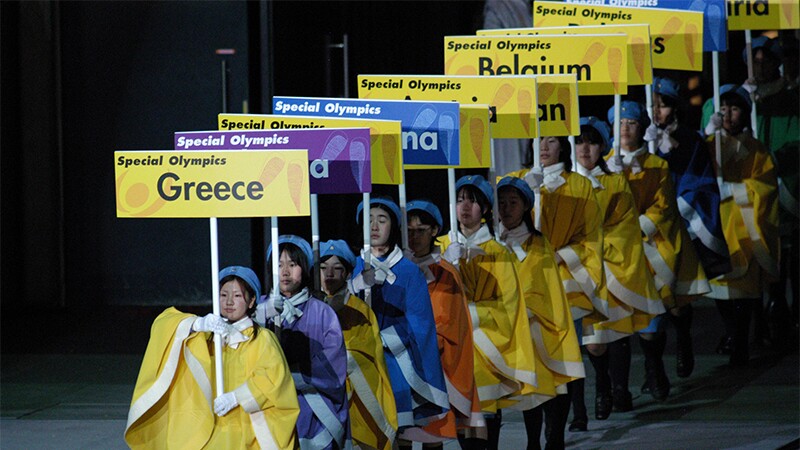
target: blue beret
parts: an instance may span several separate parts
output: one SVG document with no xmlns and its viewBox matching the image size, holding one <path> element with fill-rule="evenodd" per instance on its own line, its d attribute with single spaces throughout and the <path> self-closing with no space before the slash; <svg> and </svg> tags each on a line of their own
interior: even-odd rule
<svg viewBox="0 0 800 450">
<path fill-rule="evenodd" d="M 489 204 L 492 204 L 494 200 L 492 188 L 488 181 L 482 175 L 468 175 L 460 178 L 456 183 L 455 190 L 457 191 L 466 185 L 471 185 L 477 187 L 479 190 L 485 197 Z"/>
<path fill-rule="evenodd" d="M 603 139 L 604 151 L 608 151 L 610 148 L 610 128 L 607 123 L 593 116 L 586 117 L 580 117 L 580 126 L 589 126 L 597 130 Z"/>
<path fill-rule="evenodd" d="M 255 298 L 259 299 L 261 295 L 261 285 L 259 280 L 254 271 L 249 268 L 241 266 L 230 266 L 223 269 L 219 273 L 219 279 L 220 281 L 226 277 L 230 276 L 234 276 L 239 278 L 246 282 L 255 292 Z"/>
<path fill-rule="evenodd" d="M 420 210 L 425 212 L 432 216 L 437 223 L 441 231 L 443 224 L 443 219 L 439 209 L 437 206 L 430 202 L 425 200 L 414 200 L 407 203 L 407 214 L 414 210 Z"/>
<path fill-rule="evenodd" d="M 654 77 L 653 82 L 653 88 L 655 93 L 663 96 L 670 97 L 676 99 L 680 99 L 679 94 L 679 84 L 675 81 L 671 79 L 667 78 L 659 77 Z"/>
<path fill-rule="evenodd" d="M 347 262 L 351 267 L 351 271 L 356 264 L 356 257 L 350 249 L 347 243 L 343 240 L 330 240 L 320 242 L 320 258 L 328 256 L 336 256 L 342 260 Z"/>
<path fill-rule="evenodd" d="M 620 114 L 622 119 L 636 120 L 642 129 L 646 129 L 650 124 L 650 120 L 645 108 L 641 103 L 626 100 L 621 102 Z M 612 106 L 608 112 L 609 123 L 614 123 L 614 107 Z M 645 134 L 643 130 L 641 134 Z"/>
<path fill-rule="evenodd" d="M 773 39 L 763 35 L 752 39 L 751 46 L 753 53 L 759 48 L 763 48 L 771 53 L 776 59 L 783 60 L 783 51 L 777 39 Z M 746 45 L 742 52 L 742 58 L 745 63 L 747 60 L 747 50 Z"/>
<path fill-rule="evenodd" d="M 532 208 L 534 201 L 534 193 L 525 181 L 519 178 L 510 176 L 505 176 L 498 182 L 497 186 L 498 190 L 506 186 L 515 188 L 519 191 L 522 196 L 528 203 L 528 208 Z"/>
<path fill-rule="evenodd" d="M 313 251 L 309 243 L 304 239 L 295 235 L 280 235 L 278 241 L 279 245 L 288 243 L 296 246 L 303 252 L 306 257 L 309 270 L 313 267 L 314 263 Z M 270 245 L 267 252 L 267 261 L 269 261 L 271 257 L 272 246 Z"/>
<path fill-rule="evenodd" d="M 752 101 L 749 94 L 746 89 L 739 85 L 733 84 L 727 84 L 720 87 L 720 96 L 724 95 L 728 93 L 738 95 L 744 99 L 749 108 L 752 108 Z"/>
<path fill-rule="evenodd" d="M 400 218 L 401 214 L 399 206 L 393 201 L 386 198 L 377 197 L 375 198 L 370 198 L 370 206 L 373 207 L 378 205 L 382 205 L 387 207 L 395 215 L 394 222 L 399 226 L 400 222 Z M 363 208 L 363 201 L 359 203 L 357 208 L 356 221 L 357 223 L 361 223 L 361 219 Z"/>
</svg>

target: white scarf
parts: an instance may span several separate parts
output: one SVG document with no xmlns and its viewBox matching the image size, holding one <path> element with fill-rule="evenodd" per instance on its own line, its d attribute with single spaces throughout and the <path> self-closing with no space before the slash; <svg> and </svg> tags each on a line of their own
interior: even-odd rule
<svg viewBox="0 0 800 450">
<path fill-rule="evenodd" d="M 279 316 L 273 317 L 273 321 L 278 324 L 285 320 L 289 324 L 291 324 L 303 315 L 303 312 L 296 307 L 308 301 L 309 297 L 308 288 L 303 288 L 302 290 L 290 298 L 283 297 L 284 301 L 283 304 L 283 309 Z"/>
<path fill-rule="evenodd" d="M 430 269 L 430 265 L 437 264 L 441 259 L 438 247 L 435 250 L 427 255 L 420 257 L 416 257 L 410 250 L 406 251 L 405 255 L 407 258 L 418 266 L 425 276 L 426 280 L 428 284 L 435 281 L 435 277 Z"/>
<path fill-rule="evenodd" d="M 671 134 L 677 129 L 678 125 L 677 121 L 674 121 L 664 128 L 657 127 L 657 134 L 655 140 L 655 144 L 656 146 L 662 154 L 669 154 L 671 150 L 677 148 L 679 144 L 679 142 L 671 137 Z"/>
<path fill-rule="evenodd" d="M 249 317 L 245 317 L 231 325 L 236 330 L 223 338 L 223 343 L 234 349 L 238 348 L 239 343 L 245 342 L 250 339 L 241 332 L 253 326 L 253 320 Z"/>
<path fill-rule="evenodd" d="M 336 293 L 330 296 L 326 296 L 324 300 L 333 309 L 337 312 L 341 310 L 347 302 L 350 296 L 350 293 L 346 285 Z"/>
<path fill-rule="evenodd" d="M 511 250 L 517 257 L 520 262 L 526 258 L 527 254 L 521 244 L 527 240 L 531 234 L 526 223 L 523 221 L 519 226 L 509 230 L 504 227 L 502 223 L 499 224 L 500 232 L 499 242 Z"/>
<path fill-rule="evenodd" d="M 623 166 L 626 168 L 630 168 L 633 174 L 637 174 L 642 171 L 642 167 L 641 162 L 639 156 L 643 155 L 648 153 L 647 148 L 644 146 L 632 152 L 630 152 L 620 148 L 621 153 Z"/>
<path fill-rule="evenodd" d="M 391 268 L 401 260 L 403 256 L 403 253 L 398 246 L 395 245 L 392 251 L 388 255 L 384 261 L 382 261 L 378 258 L 374 257 L 370 259 L 370 264 L 375 270 L 375 279 L 377 284 L 382 284 L 385 280 L 390 284 L 394 283 L 396 279 L 396 275 L 392 272 Z M 362 252 L 362 259 L 363 257 L 363 250 Z"/>
<path fill-rule="evenodd" d="M 594 189 L 604 189 L 603 185 L 599 181 L 596 177 L 605 174 L 601 168 L 597 165 L 590 171 L 584 167 L 580 164 L 577 164 L 577 172 L 581 175 L 585 177 L 590 180 Z"/>
<path fill-rule="evenodd" d="M 552 194 L 557 188 L 566 183 L 565 178 L 561 175 L 564 171 L 564 162 L 560 163 L 557 163 L 542 169 L 543 173 L 543 184 Z"/>
<path fill-rule="evenodd" d="M 459 231 L 457 235 L 458 242 L 464 244 L 466 248 L 466 254 L 464 258 L 469 261 L 476 256 L 481 255 L 486 255 L 486 252 L 478 245 L 487 242 L 493 238 L 486 224 L 484 224 L 474 233 L 468 237 L 465 236 Z"/>
</svg>

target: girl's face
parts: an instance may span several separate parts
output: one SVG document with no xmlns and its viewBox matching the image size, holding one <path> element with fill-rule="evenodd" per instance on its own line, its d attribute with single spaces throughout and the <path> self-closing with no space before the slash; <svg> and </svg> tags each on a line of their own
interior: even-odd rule
<svg viewBox="0 0 800 450">
<path fill-rule="evenodd" d="M 240 320 L 246 316 L 248 311 L 253 305 L 255 298 L 248 298 L 248 294 L 241 286 L 239 281 L 234 279 L 227 282 L 220 288 L 220 311 L 222 316 L 229 320 L 229 322 L 234 323 Z"/>
<path fill-rule="evenodd" d="M 674 108 L 665 105 L 660 94 L 654 94 L 653 98 L 654 112 L 654 122 L 657 124 L 655 125 L 664 126 L 668 125 L 674 121 Z"/>
<path fill-rule="evenodd" d="M 585 139 L 582 143 L 576 143 L 576 157 L 579 164 L 588 170 L 592 170 L 596 166 L 601 154 L 601 144 L 591 144 Z"/>
<path fill-rule="evenodd" d="M 483 212 L 480 205 L 477 201 L 473 201 L 465 189 L 461 189 L 458 193 L 457 200 L 457 211 L 458 219 L 464 229 L 474 230 L 480 227 Z"/>
<path fill-rule="evenodd" d="M 643 134 L 641 127 L 638 121 L 630 119 L 620 119 L 620 144 L 621 148 L 631 151 L 637 150 L 641 145 L 641 137 Z"/>
<path fill-rule="evenodd" d="M 344 287 L 349 274 L 345 266 L 337 256 L 332 256 L 325 261 L 320 263 L 321 281 L 323 290 L 328 294 L 332 295 L 338 292 Z"/>
<path fill-rule="evenodd" d="M 302 266 L 291 259 L 288 252 L 285 249 L 281 254 L 279 262 L 280 290 L 281 294 L 285 297 L 290 297 L 300 292 L 302 284 Z"/>
<path fill-rule="evenodd" d="M 739 134 L 743 127 L 743 116 L 744 112 L 738 106 L 730 105 L 723 103 L 720 110 L 723 115 L 723 128 L 731 134 Z"/>
<path fill-rule="evenodd" d="M 408 221 L 408 237 L 409 249 L 418 257 L 424 256 L 430 253 L 431 245 L 438 231 L 438 227 L 423 224 L 417 216 L 411 216 Z"/>
<path fill-rule="evenodd" d="M 391 233 L 392 219 L 388 212 L 380 208 L 372 207 L 370 210 L 370 221 L 371 243 L 373 246 L 380 247 L 388 245 Z"/>
<path fill-rule="evenodd" d="M 540 160 L 540 164 L 545 167 L 555 164 L 559 162 L 559 155 L 561 148 L 559 141 L 556 137 L 543 137 L 540 141 L 540 147 L 539 152 Z"/>
<path fill-rule="evenodd" d="M 526 211 L 526 203 L 522 196 L 516 188 L 504 188 L 498 192 L 498 210 L 501 222 L 506 229 L 512 229 L 517 227 L 522 223 L 524 215 Z"/>
</svg>

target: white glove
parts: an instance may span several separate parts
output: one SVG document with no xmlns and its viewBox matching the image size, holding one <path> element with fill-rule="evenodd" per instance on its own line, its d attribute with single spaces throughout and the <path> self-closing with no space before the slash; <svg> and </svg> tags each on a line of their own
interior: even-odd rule
<svg viewBox="0 0 800 450">
<path fill-rule="evenodd" d="M 543 182 L 544 176 L 541 167 L 533 167 L 524 175 L 523 179 L 534 192 L 538 191 Z"/>
<path fill-rule="evenodd" d="M 195 331 L 204 332 L 212 332 L 220 335 L 224 337 L 229 335 L 232 331 L 236 330 L 227 321 L 220 316 L 210 313 L 203 317 L 198 317 L 193 324 L 192 327 Z"/>
<path fill-rule="evenodd" d="M 261 304 L 257 305 L 256 312 L 256 321 L 261 324 L 265 324 L 267 320 L 280 315 L 283 310 L 284 298 L 280 295 L 272 294 Z"/>
<path fill-rule="evenodd" d="M 658 134 L 659 130 L 656 124 L 655 123 L 651 123 L 646 130 L 644 136 L 644 141 L 649 142 L 656 140 L 658 138 Z"/>
<path fill-rule="evenodd" d="M 229 412 L 239 404 L 234 392 L 229 392 L 221 395 L 216 398 L 214 402 L 214 411 L 217 415 L 221 417 L 225 415 Z"/>
<path fill-rule="evenodd" d="M 753 78 L 748 78 L 742 85 L 742 86 L 749 94 L 753 94 L 756 91 L 757 87 Z"/>
<path fill-rule="evenodd" d="M 708 123 L 705 128 L 705 135 L 708 136 L 715 134 L 715 132 L 721 130 L 722 128 L 723 117 L 721 113 L 714 113 L 710 118 Z"/>
<path fill-rule="evenodd" d="M 455 241 L 450 243 L 450 244 L 442 255 L 441 257 L 452 264 L 457 264 L 460 259 L 464 258 L 466 252 L 465 245 Z"/>
<path fill-rule="evenodd" d="M 729 198 L 733 197 L 733 191 L 731 183 L 723 182 L 722 182 L 719 187 L 720 195 L 720 201 L 723 201 Z"/>
<path fill-rule="evenodd" d="M 619 173 L 623 172 L 623 166 L 621 162 L 621 158 L 616 155 L 612 155 L 606 162 L 609 170 L 613 173 Z"/>
<path fill-rule="evenodd" d="M 355 294 L 368 288 L 370 288 L 376 284 L 375 273 L 375 269 L 371 267 L 362 270 L 359 274 L 352 278 L 351 283 L 351 289 L 354 295 Z"/>
</svg>

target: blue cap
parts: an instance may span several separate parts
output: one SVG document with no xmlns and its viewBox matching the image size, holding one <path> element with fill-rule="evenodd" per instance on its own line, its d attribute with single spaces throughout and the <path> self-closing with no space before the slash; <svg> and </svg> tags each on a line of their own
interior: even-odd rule
<svg viewBox="0 0 800 450">
<path fill-rule="evenodd" d="M 528 203 L 528 208 L 532 208 L 534 201 L 534 193 L 525 181 L 519 178 L 510 176 L 505 176 L 498 182 L 497 186 L 498 192 L 502 188 L 507 186 L 515 188 L 519 191 L 522 196 Z"/>
<path fill-rule="evenodd" d="M 343 240 L 330 240 L 320 242 L 320 258 L 323 258 L 327 256 L 336 256 L 342 260 L 347 262 L 353 269 L 356 264 L 356 257 L 350 249 L 347 243 Z"/>
<path fill-rule="evenodd" d="M 439 209 L 437 206 L 430 202 L 425 200 L 414 200 L 407 203 L 407 214 L 414 210 L 420 210 L 425 212 L 432 216 L 437 223 L 440 230 L 443 228 L 443 219 Z"/>
<path fill-rule="evenodd" d="M 383 205 L 387 207 L 392 211 L 395 216 L 395 222 L 399 227 L 400 222 L 401 212 L 399 206 L 395 202 L 391 200 L 386 198 L 377 197 L 375 198 L 370 198 L 370 206 Z M 361 223 L 361 219 L 363 208 L 363 201 L 359 203 L 357 208 L 356 221 L 357 223 Z"/>
<path fill-rule="evenodd" d="M 456 183 L 455 189 L 457 193 L 462 186 L 471 185 L 477 187 L 479 190 L 485 197 L 489 204 L 492 204 L 494 200 L 492 188 L 488 181 L 482 175 L 468 175 L 460 178 Z"/>
<path fill-rule="evenodd" d="M 654 77 L 653 81 L 653 85 L 654 93 L 664 96 L 673 98 L 679 101 L 679 85 L 676 81 L 669 78 L 658 77 Z"/>
<path fill-rule="evenodd" d="M 644 130 L 650 125 L 650 120 L 647 114 L 646 109 L 643 105 L 637 102 L 625 100 L 621 102 L 620 114 L 622 119 L 636 120 L 642 129 L 642 134 L 644 134 Z M 609 123 L 614 123 L 614 107 L 612 106 L 608 112 L 608 117 Z"/>
<path fill-rule="evenodd" d="M 261 295 L 261 285 L 259 280 L 254 271 L 247 267 L 239 266 L 230 266 L 223 269 L 219 273 L 219 279 L 220 281 L 226 277 L 231 276 L 235 276 L 241 279 L 247 283 L 255 293 L 255 299 L 259 299 Z"/>
<path fill-rule="evenodd" d="M 741 85 L 731 84 L 727 84 L 720 87 L 720 96 L 724 95 L 729 93 L 738 95 L 744 99 L 749 108 L 752 108 L 752 101 L 748 92 Z"/>
<path fill-rule="evenodd" d="M 753 53 L 759 48 L 763 48 L 771 53 L 776 59 L 783 60 L 783 51 L 777 39 L 770 38 L 762 35 L 752 39 L 751 46 Z M 747 48 L 745 47 L 742 52 L 742 58 L 745 63 L 747 60 Z"/>
<path fill-rule="evenodd" d="M 608 151 L 610 147 L 610 135 L 611 133 L 610 128 L 607 123 L 593 116 L 586 117 L 580 117 L 580 126 L 589 126 L 597 130 L 603 139 L 604 151 Z"/>
<path fill-rule="evenodd" d="M 287 243 L 295 245 L 303 252 L 306 257 L 309 270 L 313 267 L 314 262 L 313 251 L 309 243 L 304 239 L 295 235 L 280 235 L 278 241 L 278 245 Z M 272 246 L 270 245 L 267 252 L 267 261 L 269 261 L 271 257 Z"/>
</svg>

